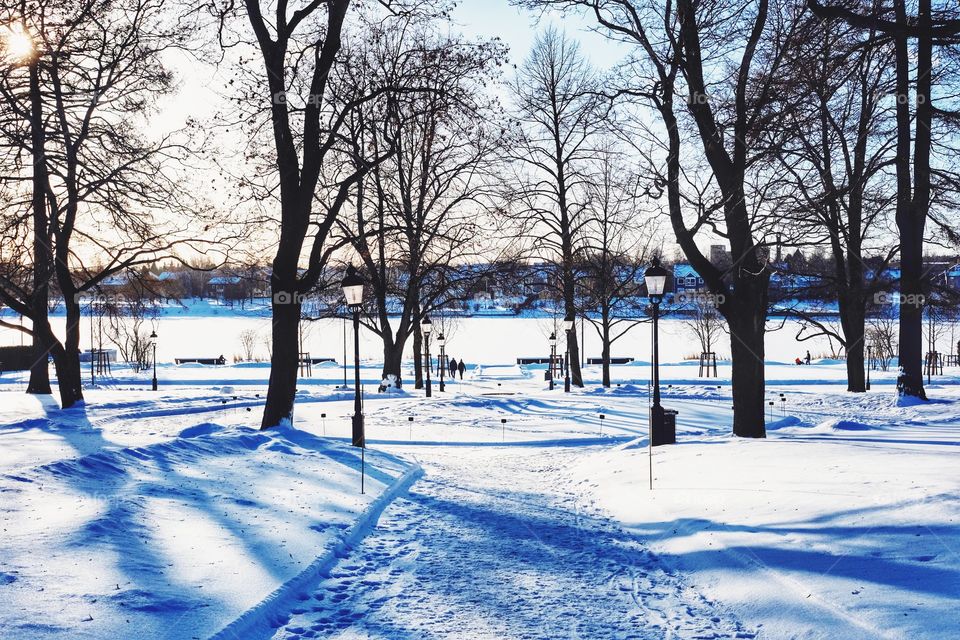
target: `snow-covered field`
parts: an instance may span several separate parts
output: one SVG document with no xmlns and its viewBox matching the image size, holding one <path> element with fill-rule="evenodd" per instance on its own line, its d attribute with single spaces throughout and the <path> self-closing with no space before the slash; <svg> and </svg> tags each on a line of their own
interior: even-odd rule
<svg viewBox="0 0 960 640">
<path fill-rule="evenodd" d="M 5 375 L 0 383 L 0 632 L 3 638 L 388 638 L 960 638 L 960 448 L 960 370 L 953 368 L 928 388 L 932 403 L 900 408 L 893 404 L 893 373 L 875 373 L 870 394 L 846 394 L 842 363 L 768 366 L 768 395 L 775 403 L 766 441 L 744 441 L 730 437 L 729 367 L 720 366 L 720 379 L 698 379 L 696 365 L 667 363 L 662 370 L 664 406 L 678 410 L 678 445 L 656 448 L 650 460 L 647 445 L 647 365 L 614 366 L 614 389 L 599 388 L 599 368 L 588 367 L 586 389 L 546 391 L 542 368 L 483 363 L 427 400 L 421 391 L 376 395 L 378 372 L 371 353 L 363 373 L 368 444 L 364 495 L 360 495 L 359 451 L 348 446 L 352 397 L 337 366 L 319 367 L 301 382 L 293 429 L 256 431 L 268 373 L 266 366 L 160 366 L 160 392 L 149 392 L 149 375 L 120 367 L 87 394 L 88 406 L 60 412 L 51 399 L 24 396 L 22 375 Z"/>
</svg>

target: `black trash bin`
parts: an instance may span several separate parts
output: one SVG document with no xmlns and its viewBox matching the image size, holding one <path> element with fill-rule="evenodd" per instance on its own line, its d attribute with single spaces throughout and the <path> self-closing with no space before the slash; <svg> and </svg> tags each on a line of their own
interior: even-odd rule
<svg viewBox="0 0 960 640">
<path fill-rule="evenodd" d="M 652 438 L 652 445 L 656 446 L 676 443 L 676 417 L 679 411 L 667 409 L 662 409 L 663 417 L 662 424 L 658 426 L 656 422 L 655 416 L 651 416 L 654 420 Z"/>
</svg>

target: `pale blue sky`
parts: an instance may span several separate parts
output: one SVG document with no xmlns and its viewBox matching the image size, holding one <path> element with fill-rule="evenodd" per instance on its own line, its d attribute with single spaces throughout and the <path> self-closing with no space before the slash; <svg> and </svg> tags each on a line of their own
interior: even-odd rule
<svg viewBox="0 0 960 640">
<path fill-rule="evenodd" d="M 511 6 L 508 0 L 461 0 L 453 15 L 465 34 L 490 37 L 498 36 L 511 48 L 511 62 L 518 63 L 526 57 L 537 33 L 551 25 L 566 31 L 569 36 L 581 42 L 583 51 L 594 65 L 605 69 L 617 62 L 623 55 L 623 48 L 590 31 L 593 23 L 585 18 L 574 15 L 553 13 L 543 15 Z"/>
<path fill-rule="evenodd" d="M 624 48 L 591 31 L 592 21 L 580 16 L 555 13 L 543 15 L 511 6 L 509 0 L 460 0 L 453 14 L 457 30 L 468 36 L 485 37 L 500 37 L 510 49 L 510 61 L 518 65 L 526 57 L 537 34 L 551 25 L 561 29 L 581 43 L 582 51 L 594 66 L 602 70 L 608 69 L 624 55 Z M 189 55 L 170 53 L 170 66 L 178 72 L 181 90 L 175 95 L 161 100 L 155 120 L 158 132 L 181 128 L 188 117 L 193 116 L 201 119 L 211 116 L 222 104 L 218 92 L 230 77 L 230 68 L 218 69 L 198 64 Z"/>
</svg>

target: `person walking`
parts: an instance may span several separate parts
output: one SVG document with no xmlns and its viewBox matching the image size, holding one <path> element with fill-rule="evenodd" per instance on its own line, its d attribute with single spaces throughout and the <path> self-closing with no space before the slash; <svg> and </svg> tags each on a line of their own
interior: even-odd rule
<svg viewBox="0 0 960 640">
<path fill-rule="evenodd" d="M 452 357 L 449 360 L 448 367 L 449 375 L 450 379 L 455 379 L 458 368 L 457 367 L 457 360 Z"/>
<path fill-rule="evenodd" d="M 459 372 L 461 381 L 463 380 L 463 376 L 466 368 L 463 359 L 462 361 L 462 358 L 458 364 L 457 368 Z"/>
<path fill-rule="evenodd" d="M 808 365 L 812 364 L 811 363 L 811 355 L 808 349 L 806 352 L 805 359 L 805 363 Z"/>
</svg>

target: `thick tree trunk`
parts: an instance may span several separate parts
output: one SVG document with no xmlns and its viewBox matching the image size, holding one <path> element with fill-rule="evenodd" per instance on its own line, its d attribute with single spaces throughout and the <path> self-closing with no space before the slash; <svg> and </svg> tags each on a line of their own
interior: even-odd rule
<svg viewBox="0 0 960 640">
<path fill-rule="evenodd" d="M 849 392 L 865 392 L 864 342 L 865 330 L 865 318 L 864 307 L 861 296 L 854 294 L 848 298 L 842 296 L 839 303 L 839 310 L 846 348 L 846 368 Z"/>
<path fill-rule="evenodd" d="M 282 284 L 277 278 L 271 278 L 271 287 L 273 295 L 272 308 L 272 351 L 269 384 L 261 427 L 265 429 L 280 425 L 282 421 L 292 419 L 293 406 L 297 387 L 299 350 L 298 339 L 301 314 L 301 304 L 295 293 L 295 286 Z"/>
<path fill-rule="evenodd" d="M 395 375 L 396 384 L 396 388 L 402 388 L 402 380 L 401 371 L 404 346 L 404 342 L 394 342 L 389 336 L 385 336 L 383 342 L 384 362 L 382 370 L 383 379 L 386 380 L 388 375 Z"/>
<path fill-rule="evenodd" d="M 52 344 L 47 337 L 47 333 L 38 328 L 48 323 L 46 301 L 44 300 L 42 306 L 44 310 L 40 316 L 35 315 L 33 319 L 33 354 L 29 380 L 26 392 L 30 394 L 50 394 L 51 390 L 49 374 L 48 354 L 52 352 Z M 39 305 L 33 305 L 33 313 L 37 315 Z M 38 295 L 35 290 L 34 295 Z"/>
<path fill-rule="evenodd" d="M 46 204 L 47 169 L 45 151 L 45 134 L 39 78 L 38 62 L 34 60 L 30 65 L 31 137 L 33 166 L 32 187 L 33 247 L 33 289 L 30 303 L 33 327 L 33 358 L 27 390 L 29 394 L 51 394 L 48 364 L 48 357 L 54 345 L 55 339 L 49 328 L 48 309 L 49 285 L 52 261 Z"/>
<path fill-rule="evenodd" d="M 922 288 L 922 238 L 911 237 L 901 229 L 901 269 L 899 317 L 899 364 L 901 372 L 898 381 L 899 390 L 902 394 L 926 399 L 923 381 L 923 304 L 924 298 Z"/>
<path fill-rule="evenodd" d="M 733 434 L 742 438 L 765 438 L 767 434 L 765 425 L 764 398 L 765 388 L 763 359 L 764 355 L 763 337 L 766 331 L 767 308 L 765 291 L 752 291 L 748 293 L 745 289 L 749 286 L 745 280 L 740 281 L 741 288 L 726 315 L 730 327 L 731 385 L 733 392 Z M 760 287 L 759 282 L 753 288 Z"/>
<path fill-rule="evenodd" d="M 65 341 L 62 349 L 57 349 L 53 351 L 56 367 L 59 392 L 62 408 L 69 408 L 83 401 L 82 384 L 82 372 L 79 354 L 81 309 L 78 301 L 71 295 L 65 295 L 66 317 L 66 332 Z"/>
</svg>

